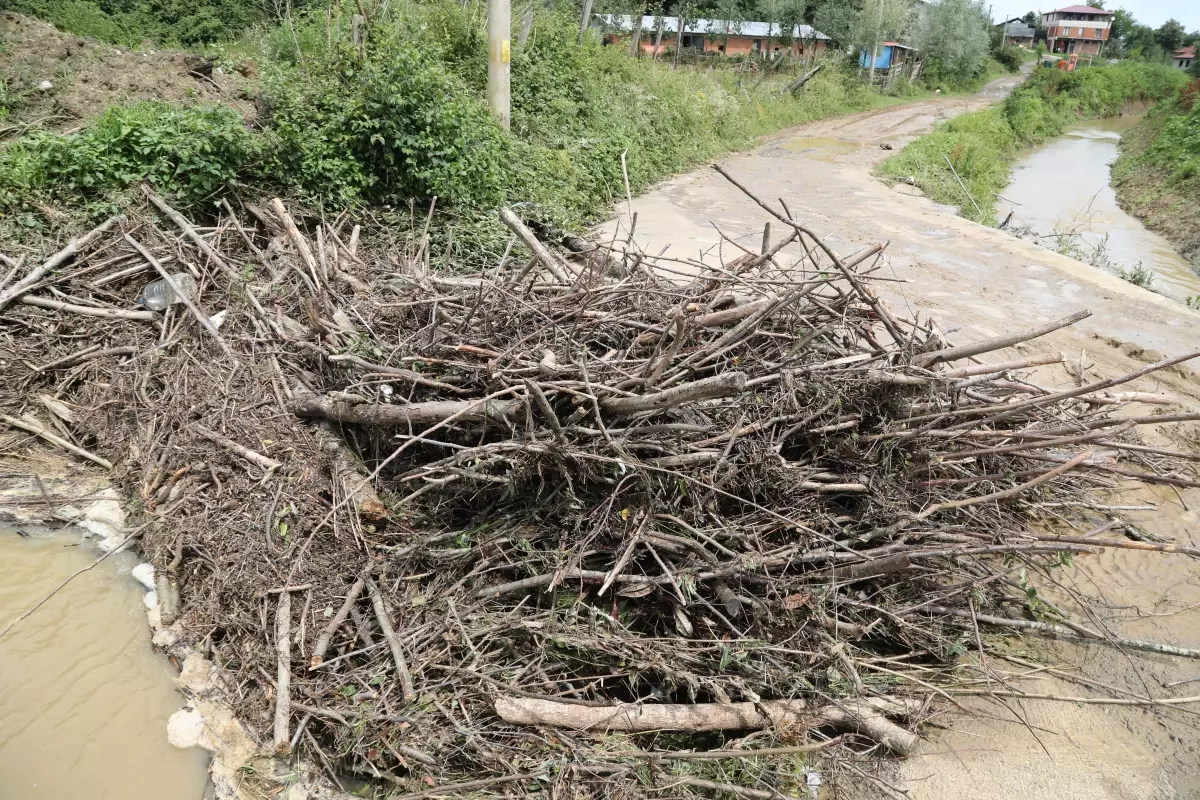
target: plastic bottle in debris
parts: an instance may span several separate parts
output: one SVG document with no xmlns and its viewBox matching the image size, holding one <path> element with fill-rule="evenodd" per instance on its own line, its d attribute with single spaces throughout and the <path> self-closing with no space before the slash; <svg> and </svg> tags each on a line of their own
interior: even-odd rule
<svg viewBox="0 0 1200 800">
<path fill-rule="evenodd" d="M 149 284 L 145 287 L 139 300 L 140 304 L 153 311 L 160 311 L 174 304 L 182 303 L 183 301 L 168 284 L 166 280 L 160 279 Z M 189 273 L 177 273 L 170 276 L 171 280 L 188 299 L 194 299 L 197 291 L 196 282 Z"/>
</svg>

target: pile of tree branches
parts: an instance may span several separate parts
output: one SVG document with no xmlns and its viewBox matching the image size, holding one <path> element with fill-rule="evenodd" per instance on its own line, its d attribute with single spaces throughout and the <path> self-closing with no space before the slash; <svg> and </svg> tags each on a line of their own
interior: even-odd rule
<svg viewBox="0 0 1200 800">
<path fill-rule="evenodd" d="M 500 211 L 514 238 L 502 262 L 470 276 L 430 272 L 428 218 L 418 214 L 391 250 L 366 253 L 348 219 L 296 221 L 281 202 L 225 204 L 214 225 L 199 228 L 147 189 L 148 203 L 102 225 L 31 269 L 13 259 L 0 299 L 4 395 L 2 423 L 111 471 L 158 574 L 160 611 L 186 644 L 213 658 L 241 719 L 278 753 L 298 752 L 323 765 L 335 783 L 351 776 L 419 791 L 571 789 L 640 795 L 659 781 L 689 791 L 775 797 L 795 781 L 797 753 L 913 753 L 919 723 L 935 711 L 962 653 L 984 646 L 979 631 L 1011 629 L 1191 657 L 1197 652 L 1118 639 L 1032 602 L 1017 578 L 1105 546 L 1184 551 L 1171 545 L 1050 533 L 1037 522 L 1047 503 L 1068 519 L 1084 493 L 1130 475 L 1179 487 L 1200 485 L 1177 471 L 1178 455 L 1136 443 L 1138 425 L 1200 418 L 1195 414 L 1128 416 L 1120 386 L 1196 355 L 1164 360 L 1130 374 L 1054 392 L 1017 377 L 1015 371 L 1062 360 L 1055 352 L 987 362 L 978 359 L 1079 320 L 1083 314 L 998 339 L 950 347 L 934 323 L 899 317 L 874 292 L 884 247 L 839 254 L 785 211 L 760 203 L 787 235 L 714 264 L 568 241 L 568 250 L 541 241 L 509 210 Z M 186 272 L 199 289 L 160 313 L 134 305 L 142 285 Z"/>
</svg>

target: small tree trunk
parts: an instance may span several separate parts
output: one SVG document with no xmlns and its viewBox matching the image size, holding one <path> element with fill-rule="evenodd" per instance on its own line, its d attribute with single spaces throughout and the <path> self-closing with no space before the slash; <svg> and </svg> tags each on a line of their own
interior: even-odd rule
<svg viewBox="0 0 1200 800">
<path fill-rule="evenodd" d="M 590 17 L 592 9 L 593 0 L 584 0 L 583 8 L 580 26 L 579 43 L 582 44 L 585 35 L 590 21 Z"/>
<path fill-rule="evenodd" d="M 684 29 L 685 20 L 683 16 L 679 16 L 677 19 L 678 27 L 676 44 L 673 61 L 673 68 L 677 66 L 682 45 L 683 27 Z"/>
<path fill-rule="evenodd" d="M 664 19 L 659 18 L 653 46 L 652 59 L 656 61 L 658 56 L 662 38 Z"/>
<path fill-rule="evenodd" d="M 873 85 L 875 76 L 876 62 L 878 55 L 879 46 L 877 42 L 873 47 L 870 66 L 869 67 L 869 83 Z"/>
<path fill-rule="evenodd" d="M 630 49 L 630 56 L 637 59 L 640 55 L 640 40 L 643 18 L 639 12 L 636 16 L 632 33 Z"/>
</svg>

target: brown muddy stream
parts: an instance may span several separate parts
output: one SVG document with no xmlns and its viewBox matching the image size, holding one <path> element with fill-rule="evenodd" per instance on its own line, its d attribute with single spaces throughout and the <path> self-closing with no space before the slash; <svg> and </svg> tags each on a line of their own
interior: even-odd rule
<svg viewBox="0 0 1200 800">
<path fill-rule="evenodd" d="M 1130 270 L 1139 265 L 1154 273 L 1152 289 L 1179 301 L 1200 294 L 1200 277 L 1163 237 L 1145 228 L 1140 221 L 1119 208 L 1111 185 L 1109 166 L 1118 156 L 1117 146 L 1122 134 L 1140 119 L 1133 115 L 1083 123 L 1069 128 L 1065 134 L 1027 152 L 1015 165 L 1010 185 L 1002 191 L 995 210 L 1000 220 L 1013 211 L 1012 228 L 1029 226 L 1042 244 L 1058 250 L 1056 233 L 1067 234 L 1060 240 L 1075 251 L 1066 253 L 1086 262 L 1099 245 L 1105 249 L 1109 268 Z"/>
<path fill-rule="evenodd" d="M 207 756 L 202 750 L 180 751 L 167 744 L 166 719 L 184 703 L 172 682 L 173 667 L 152 648 L 143 601 L 144 590 L 129 573 L 137 561 L 133 554 L 122 552 L 82 574 L 0 640 L 0 800 L 200 800 L 205 791 Z M 21 536 L 13 528 L 0 525 L 0 629 L 28 609 L 71 574 L 97 559 L 94 542 L 80 542 L 79 533 L 20 528 L 29 535 Z"/>
</svg>

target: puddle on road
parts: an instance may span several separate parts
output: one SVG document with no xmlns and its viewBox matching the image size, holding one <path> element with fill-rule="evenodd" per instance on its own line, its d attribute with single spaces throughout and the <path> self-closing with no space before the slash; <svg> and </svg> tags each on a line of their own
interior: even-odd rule
<svg viewBox="0 0 1200 800">
<path fill-rule="evenodd" d="M 838 156 L 856 152 L 864 147 L 863 143 L 848 141 L 835 137 L 801 137 L 788 140 L 780 144 L 780 148 L 792 152 L 804 154 L 809 158 L 816 160 L 831 162 Z"/>
<path fill-rule="evenodd" d="M 172 683 L 172 667 L 151 646 L 141 588 L 128 573 L 137 562 L 133 553 L 118 554 L 77 578 L 0 640 L 0 799 L 17 800 L 199 800 L 205 791 L 207 756 L 200 750 L 180 751 L 167 744 L 166 718 L 183 704 Z M 0 628 L 44 597 L 70 575 L 96 559 L 96 549 L 73 533 L 32 532 L 27 539 L 0 525 Z"/>
<path fill-rule="evenodd" d="M 1177 300 L 1200 294 L 1200 277 L 1163 237 L 1146 229 L 1141 222 L 1121 209 L 1110 184 L 1109 166 L 1118 156 L 1117 146 L 1121 133 L 1137 123 L 1137 117 L 1126 116 L 1087 123 L 1072 127 L 1062 136 L 1028 152 L 1014 167 L 1012 180 L 997 202 L 997 216 L 1002 220 L 1012 209 L 1016 226 L 1028 226 L 1041 236 L 1057 232 L 1079 232 L 1078 243 L 1082 249 L 1092 249 L 1107 235 L 1107 256 L 1115 266 L 1129 270 L 1139 264 L 1154 273 L 1154 288 Z M 1053 247 L 1054 239 L 1043 239 L 1043 243 Z"/>
</svg>

